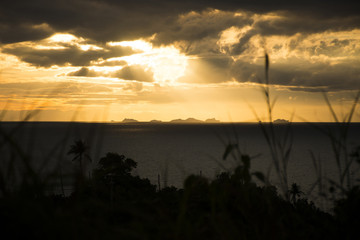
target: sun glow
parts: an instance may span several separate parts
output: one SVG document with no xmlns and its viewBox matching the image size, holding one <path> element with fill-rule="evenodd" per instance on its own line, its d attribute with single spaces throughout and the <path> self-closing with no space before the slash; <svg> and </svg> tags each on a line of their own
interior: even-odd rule
<svg viewBox="0 0 360 240">
<path fill-rule="evenodd" d="M 188 57 L 180 52 L 177 48 L 173 46 L 159 47 L 155 47 L 150 43 L 146 41 L 142 40 L 137 40 L 133 41 L 113 42 L 108 43 L 109 45 L 114 46 L 126 46 L 130 47 L 135 50 L 139 50 L 142 52 L 133 55 L 116 58 L 108 59 L 109 61 L 120 60 L 126 61 L 128 65 L 142 65 L 146 69 L 150 69 L 154 74 L 154 78 L 156 82 L 160 82 L 175 83 L 177 79 L 183 76 L 186 68 L 187 64 Z"/>
<path fill-rule="evenodd" d="M 64 34 L 58 33 L 53 35 L 47 39 L 51 42 L 59 42 L 68 43 L 72 42 L 77 41 L 80 39 L 75 36 L 71 34 Z"/>
<path fill-rule="evenodd" d="M 147 51 L 151 51 L 152 49 L 152 44 L 143 40 L 134 40 L 136 41 L 131 41 L 113 42 L 109 42 L 108 45 L 113 46 L 117 46 L 130 47 L 135 50 Z"/>
</svg>

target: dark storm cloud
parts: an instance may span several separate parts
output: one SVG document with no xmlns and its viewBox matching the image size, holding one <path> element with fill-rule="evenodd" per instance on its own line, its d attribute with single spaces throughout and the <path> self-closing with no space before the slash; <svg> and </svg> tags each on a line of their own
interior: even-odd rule
<svg viewBox="0 0 360 240">
<path fill-rule="evenodd" d="M 182 51 L 190 55 L 208 51 L 215 52 L 216 42 L 221 32 L 233 26 L 240 28 L 247 26 L 252 28 L 241 37 L 238 43 L 234 45 L 229 53 L 235 55 L 242 54 L 248 47 L 248 43 L 251 38 L 256 35 L 263 36 L 270 36 L 274 35 L 283 36 L 291 36 L 300 32 L 303 36 L 314 33 L 321 33 L 327 31 L 350 30 L 356 28 L 360 28 L 360 15 L 343 17 L 334 15 L 325 17 L 311 14 L 304 17 L 303 13 L 298 11 L 292 12 L 285 11 L 277 12 L 277 16 L 262 18 L 251 12 L 242 12 L 242 15 L 237 15 L 232 12 L 222 12 L 209 10 L 201 12 L 192 12 L 182 15 L 172 24 L 165 27 L 158 33 L 153 41 L 156 44 L 169 44 L 178 41 L 184 41 L 188 44 L 180 44 Z"/>
<path fill-rule="evenodd" d="M 89 69 L 85 67 L 83 67 L 78 70 L 73 72 L 68 73 L 67 76 L 71 76 L 84 77 L 95 77 L 99 75 L 99 74 L 94 71 Z"/>
<path fill-rule="evenodd" d="M 242 27 L 246 25 L 250 25 L 253 21 L 248 15 L 239 16 L 235 16 L 233 12 L 204 11 L 203 13 L 192 12 L 185 14 L 178 19 L 173 25 L 168 26 L 161 31 L 156 37 L 155 42 L 163 43 L 167 44 L 182 40 L 191 42 L 196 41 L 200 41 L 206 39 L 213 38 L 217 38 L 219 33 L 224 30 L 233 26 Z"/>
<path fill-rule="evenodd" d="M 360 27 L 360 15 L 349 18 L 326 18 L 322 19 L 317 16 L 312 17 L 310 16 L 293 15 L 290 13 L 281 13 L 284 14 L 273 18 L 265 18 L 257 20 L 251 27 L 251 29 L 242 36 L 238 43 L 233 46 L 230 52 L 231 54 L 236 55 L 242 54 L 248 47 L 248 43 L 251 38 L 256 35 L 263 36 L 291 36 L 301 32 L 303 38 L 310 34 L 317 33 L 322 33 L 328 31 L 353 30 Z M 294 40 L 291 45 L 291 49 L 296 48 L 298 42 Z M 302 41 L 301 36 L 297 41 Z"/>
<path fill-rule="evenodd" d="M 129 47 L 125 47 L 117 46 L 111 47 L 107 46 L 103 49 L 91 49 L 86 51 L 82 50 L 79 46 L 68 44 L 62 44 L 63 48 L 57 49 L 39 49 L 31 47 L 23 46 L 12 46 L 3 48 L 2 52 L 14 55 L 23 61 L 29 63 L 34 66 L 41 67 L 50 67 L 54 65 L 63 66 L 67 64 L 71 64 L 73 66 L 89 66 L 91 61 L 95 61 L 101 59 L 105 59 L 115 57 L 119 57 L 136 53 Z"/>
<path fill-rule="evenodd" d="M 360 21 L 360 16 L 358 15 L 346 17 L 336 15 L 327 17 L 307 15 L 303 15 L 300 13 L 285 12 L 280 14 L 281 18 L 267 19 L 261 20 L 256 23 L 254 27 L 261 35 L 292 35 L 298 33 L 314 33 L 326 31 L 352 30 L 354 28 L 359 28 L 360 26 L 359 19 Z"/>
<path fill-rule="evenodd" d="M 353 90 L 360 89 L 360 70 L 358 67 L 360 63 L 358 60 L 353 62 L 348 62 L 336 64 L 322 63 L 321 62 L 317 63 L 304 62 L 298 66 L 292 63 L 272 64 L 270 67 L 270 84 L 278 85 L 288 87 L 292 90 L 305 91 L 325 91 Z M 232 68 L 232 75 L 238 82 L 245 82 L 264 83 L 264 66 L 241 61 L 237 61 Z"/>
<path fill-rule="evenodd" d="M 135 80 L 141 82 L 153 82 L 154 80 L 153 76 L 153 72 L 149 70 L 145 70 L 144 67 L 143 67 L 139 65 L 133 65 L 131 66 L 126 66 L 112 75 L 114 77 L 115 77 L 126 80 Z"/>
<path fill-rule="evenodd" d="M 52 34 L 55 32 L 46 24 L 34 25 L 26 23 L 12 24 L 14 23 L 4 23 L 0 22 L 0 43 L 8 43 L 25 41 L 32 40 L 40 40 L 48 37 Z M 1 15 L 0 18 L 1 20 Z"/>
<path fill-rule="evenodd" d="M 228 11 L 243 10 L 259 13 L 278 11 L 286 12 L 288 16 L 304 20 L 306 26 L 316 26 L 320 23 L 331 23 L 339 28 L 347 28 L 359 25 L 360 3 L 348 0 L 340 1 L 331 0 L 327 1 L 275 1 L 261 0 L 257 1 L 247 0 L 240 1 L 234 0 L 214 0 L 210 1 L 200 0 L 196 1 L 192 0 L 177 1 L 173 0 L 141 0 L 123 1 L 107 0 L 103 1 L 89 0 L 55 0 L 51 1 L 43 0 L 20 0 L 16 1 L 2 0 L 0 7 L 0 30 L 1 42 L 6 43 L 33 40 L 48 36 L 53 32 L 70 32 L 76 35 L 100 41 L 129 40 L 150 36 L 155 33 L 161 33 L 164 29 L 168 31 L 170 25 L 175 26 L 179 14 L 185 14 L 191 11 L 200 11 L 211 8 Z M 47 24 L 49 28 L 31 31 L 34 27 L 42 24 Z M 292 24 L 291 20 L 284 28 L 289 29 Z M 329 29 L 334 27 L 328 24 Z M 162 36 L 163 40 L 169 37 Z"/>
<path fill-rule="evenodd" d="M 129 40 L 146 36 L 150 36 L 159 30 L 163 26 L 169 23 L 166 19 L 176 17 L 170 12 L 174 12 L 172 8 L 162 7 L 156 2 L 161 3 L 163 1 L 119 1 L 113 2 L 86 0 L 57 0 L 53 1 L 37 0 L 30 1 L 24 0 L 16 2 L 3 0 L 0 7 L 1 25 L 11 26 L 11 28 L 1 28 L 0 36 L 8 36 L 7 43 L 28 40 L 34 40 L 38 38 L 29 36 L 20 40 L 21 33 L 18 31 L 24 22 L 30 26 L 47 23 L 55 32 L 70 32 L 76 35 L 102 42 L 108 41 Z M 18 32 L 18 36 L 9 37 L 9 31 Z"/>
</svg>

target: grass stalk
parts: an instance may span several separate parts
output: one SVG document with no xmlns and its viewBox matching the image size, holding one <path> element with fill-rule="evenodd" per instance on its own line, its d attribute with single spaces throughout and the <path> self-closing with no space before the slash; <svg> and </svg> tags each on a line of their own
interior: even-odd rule
<svg viewBox="0 0 360 240">
<path fill-rule="evenodd" d="M 347 115 L 340 121 L 327 95 L 324 91 L 323 96 L 325 101 L 328 107 L 332 117 L 335 123 L 337 132 L 335 133 L 328 129 L 327 134 L 330 140 L 337 168 L 338 174 L 338 185 L 340 189 L 348 190 L 352 188 L 353 184 L 351 178 L 351 174 L 350 170 L 354 159 L 349 157 L 350 156 L 348 148 L 348 138 L 349 128 L 351 123 L 359 101 L 360 95 L 360 91 L 358 91 L 354 98 L 352 105 Z"/>
<path fill-rule="evenodd" d="M 254 114 L 258 120 L 260 128 L 269 148 L 272 161 L 272 165 L 274 166 L 279 182 L 281 190 L 285 198 L 285 199 L 289 200 L 289 189 L 287 169 L 290 158 L 292 147 L 293 140 L 292 138 L 291 123 L 287 124 L 285 131 L 285 134 L 281 135 L 276 132 L 275 126 L 273 122 L 273 110 L 277 101 L 277 97 L 273 98 L 270 89 L 270 80 L 269 76 L 270 62 L 269 57 L 267 53 L 265 53 L 265 80 L 262 85 L 262 92 L 265 98 L 266 107 L 267 111 L 267 120 L 264 124 L 254 109 L 252 109 Z M 268 175 L 269 177 L 271 169 L 269 170 Z"/>
</svg>

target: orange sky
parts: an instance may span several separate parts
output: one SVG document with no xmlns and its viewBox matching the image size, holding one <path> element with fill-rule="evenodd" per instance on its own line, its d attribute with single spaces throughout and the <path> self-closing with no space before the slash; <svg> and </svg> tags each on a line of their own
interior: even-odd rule
<svg viewBox="0 0 360 240">
<path fill-rule="evenodd" d="M 270 55 L 270 77 L 271 97 L 276 100 L 273 118 L 291 118 L 295 121 L 333 121 L 332 117 L 324 99 L 326 93 L 340 119 L 345 119 L 360 85 L 360 28 L 357 15 L 339 16 L 328 17 L 325 12 L 320 15 L 306 11 L 308 18 L 300 18 L 300 10 L 294 14 L 291 9 L 250 10 L 245 6 L 230 10 L 226 7 L 206 8 L 195 7 L 166 15 L 166 8 L 161 12 L 168 20 L 168 25 L 157 19 L 157 15 L 147 15 L 147 21 L 153 21 L 151 27 L 137 25 L 144 13 L 140 11 L 130 12 L 127 20 L 132 29 L 125 24 L 110 25 L 105 17 L 99 20 L 103 25 L 102 36 L 96 22 L 82 25 L 89 16 L 79 10 L 79 16 L 73 18 L 73 25 L 60 26 L 56 19 L 45 14 L 41 20 L 30 14 L 24 14 L 24 22 L 4 17 L 0 31 L 6 37 L 0 38 L 0 104 L 4 114 L 1 120 L 12 121 L 22 120 L 28 111 L 41 110 L 32 120 L 53 121 L 120 121 L 125 118 L 132 118 L 142 121 L 158 120 L 167 121 L 174 119 L 191 117 L 203 120 L 213 118 L 226 122 L 267 121 L 265 100 L 261 84 L 264 80 L 264 51 Z M 105 15 L 112 3 L 100 7 Z M 59 8 L 54 9 L 62 14 L 68 9 Z M 359 121 L 359 114 L 355 113 L 354 121 Z M 10 31 L 11 27 L 18 28 L 19 32 Z M 94 7 L 89 3 L 85 12 Z M 10 5 L 6 6 L 16 12 L 16 8 Z M 114 14 L 114 20 L 121 22 Z"/>
</svg>

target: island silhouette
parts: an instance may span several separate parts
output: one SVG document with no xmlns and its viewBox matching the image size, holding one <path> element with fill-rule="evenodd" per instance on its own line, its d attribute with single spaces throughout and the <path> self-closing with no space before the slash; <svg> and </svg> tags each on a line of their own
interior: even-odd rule
<svg viewBox="0 0 360 240">
<path fill-rule="evenodd" d="M 193 123 L 191 124 L 198 123 L 220 123 L 221 121 L 214 118 L 210 118 L 203 121 L 195 118 L 189 118 L 185 119 L 174 119 L 167 122 L 159 120 L 152 120 L 147 123 L 155 123 L 155 124 L 162 123 L 181 123 L 179 124 L 188 123 Z M 121 122 L 122 123 L 146 123 L 146 122 L 139 121 L 135 119 L 128 118 L 124 118 Z M 113 121 L 111 122 L 117 122 L 115 121 L 111 120 Z"/>
</svg>

